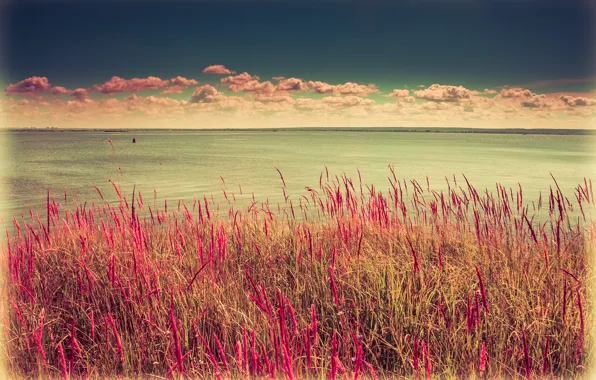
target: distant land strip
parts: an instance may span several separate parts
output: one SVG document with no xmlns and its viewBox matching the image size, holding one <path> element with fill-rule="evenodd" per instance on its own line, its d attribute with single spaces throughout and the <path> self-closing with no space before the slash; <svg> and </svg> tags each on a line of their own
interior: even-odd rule
<svg viewBox="0 0 596 380">
<path fill-rule="evenodd" d="M 509 134 L 532 135 L 596 135 L 596 130 L 592 129 L 535 129 L 513 128 L 500 128 L 496 129 L 484 128 L 446 128 L 436 127 L 432 128 L 418 127 L 373 127 L 369 128 L 363 127 L 352 128 L 348 127 L 302 127 L 298 128 L 229 128 L 207 129 L 184 129 L 170 128 L 140 129 L 96 129 L 84 128 L 70 129 L 48 128 L 10 128 L 3 131 L 12 132 L 100 132 L 119 133 L 142 132 L 191 132 L 195 133 L 216 132 L 386 132 L 435 133 L 465 133 L 488 134 Z"/>
</svg>

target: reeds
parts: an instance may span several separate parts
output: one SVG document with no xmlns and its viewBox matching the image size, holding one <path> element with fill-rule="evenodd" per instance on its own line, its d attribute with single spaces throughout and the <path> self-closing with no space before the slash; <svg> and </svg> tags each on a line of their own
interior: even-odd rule
<svg viewBox="0 0 596 380">
<path fill-rule="evenodd" d="M 3 290 L 9 301 L 8 315 L 3 315 L 8 346 L 3 352 L 14 377 L 52 376 L 66 378 L 142 377 L 149 374 L 174 378 L 284 377 L 289 378 L 361 378 L 458 376 L 473 377 L 577 377 L 583 375 L 593 348 L 593 331 L 586 321 L 592 314 L 588 280 L 591 275 L 588 258 L 596 232 L 596 225 L 590 217 L 594 203 L 591 180 L 577 186 L 574 203 L 564 196 L 556 182 L 547 202 L 525 203 L 521 186 L 514 191 L 497 184 L 495 192 L 478 192 L 464 176 L 465 186 L 447 180 L 448 191 L 433 191 L 427 178 L 426 190 L 417 181 L 398 180 L 392 168 L 386 192 L 344 176 L 329 180 L 329 172 L 321 173 L 319 189 L 308 188 L 299 198 L 288 194 L 282 173 L 284 200 L 279 206 L 255 200 L 245 209 L 232 192 L 224 193 L 229 209 L 224 215 L 212 199 L 195 200 L 191 207 L 179 201 L 177 208 L 144 205 L 142 195 L 134 190 L 130 202 L 114 182 L 118 201 L 110 204 L 98 190 L 102 202 L 78 205 L 73 210 L 62 206 L 47 193 L 47 218 L 43 224 L 36 213 L 14 222 L 14 233 L 4 251 L 8 271 Z"/>
</svg>

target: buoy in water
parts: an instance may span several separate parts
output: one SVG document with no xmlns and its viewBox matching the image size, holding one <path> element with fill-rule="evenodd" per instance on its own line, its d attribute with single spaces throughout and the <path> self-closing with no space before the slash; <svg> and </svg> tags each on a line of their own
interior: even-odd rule
<svg viewBox="0 0 596 380">
<path fill-rule="evenodd" d="M 132 141 L 132 143 L 136 143 L 136 138 L 133 138 Z"/>
</svg>

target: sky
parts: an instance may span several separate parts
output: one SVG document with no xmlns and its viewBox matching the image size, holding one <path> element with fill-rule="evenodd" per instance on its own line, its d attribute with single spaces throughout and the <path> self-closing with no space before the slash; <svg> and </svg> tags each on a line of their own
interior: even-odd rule
<svg viewBox="0 0 596 380">
<path fill-rule="evenodd" d="M 1 111 L 7 127 L 112 128 L 156 127 L 167 128 L 333 127 L 417 126 L 529 128 L 590 128 L 596 111 L 595 74 L 595 8 L 590 2 L 578 0 L 430 0 L 394 2 L 377 0 L 267 1 L 236 0 L 159 2 L 155 1 L 103 1 L 7 0 L 2 8 Z"/>
</svg>

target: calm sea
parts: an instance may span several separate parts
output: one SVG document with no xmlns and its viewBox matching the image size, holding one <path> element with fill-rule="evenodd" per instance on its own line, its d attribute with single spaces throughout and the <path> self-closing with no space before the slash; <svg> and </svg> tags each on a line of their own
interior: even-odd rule
<svg viewBox="0 0 596 380">
<path fill-rule="evenodd" d="M 6 221 L 21 214 L 28 214 L 30 208 L 45 215 L 45 198 L 48 187 L 54 197 L 62 199 L 65 188 L 70 201 L 99 201 L 99 197 L 92 185 L 97 186 L 107 198 L 116 199 L 109 178 L 121 184 L 124 192 L 130 195 L 134 185 L 142 192 L 145 203 L 153 204 L 154 189 L 161 206 L 165 198 L 173 204 L 181 199 L 191 203 L 194 197 L 213 194 L 216 200 L 224 201 L 222 189 L 247 202 L 253 193 L 258 200 L 283 201 L 282 184 L 275 167 L 282 171 L 290 196 L 294 199 L 305 193 L 305 186 L 318 188 L 320 175 L 327 165 L 330 176 L 347 174 L 357 181 L 359 168 L 364 182 L 383 190 L 388 188 L 389 165 L 393 165 L 399 179 L 417 179 L 425 187 L 427 175 L 431 186 L 438 190 L 446 188 L 445 177 L 463 182 L 462 172 L 480 190 L 494 191 L 496 181 L 516 189 L 518 182 L 524 187 L 524 198 L 537 200 L 539 191 L 546 192 L 553 183 L 549 173 L 556 177 L 565 195 L 574 200 L 573 188 L 586 177 L 595 180 L 596 136 L 433 133 L 287 131 L 271 132 L 256 131 L 205 132 L 144 131 L 140 132 L 0 132 L 4 141 L 3 160 L 0 169 L 0 184 L 4 192 L 4 199 L 0 200 L 0 215 Z"/>
</svg>

